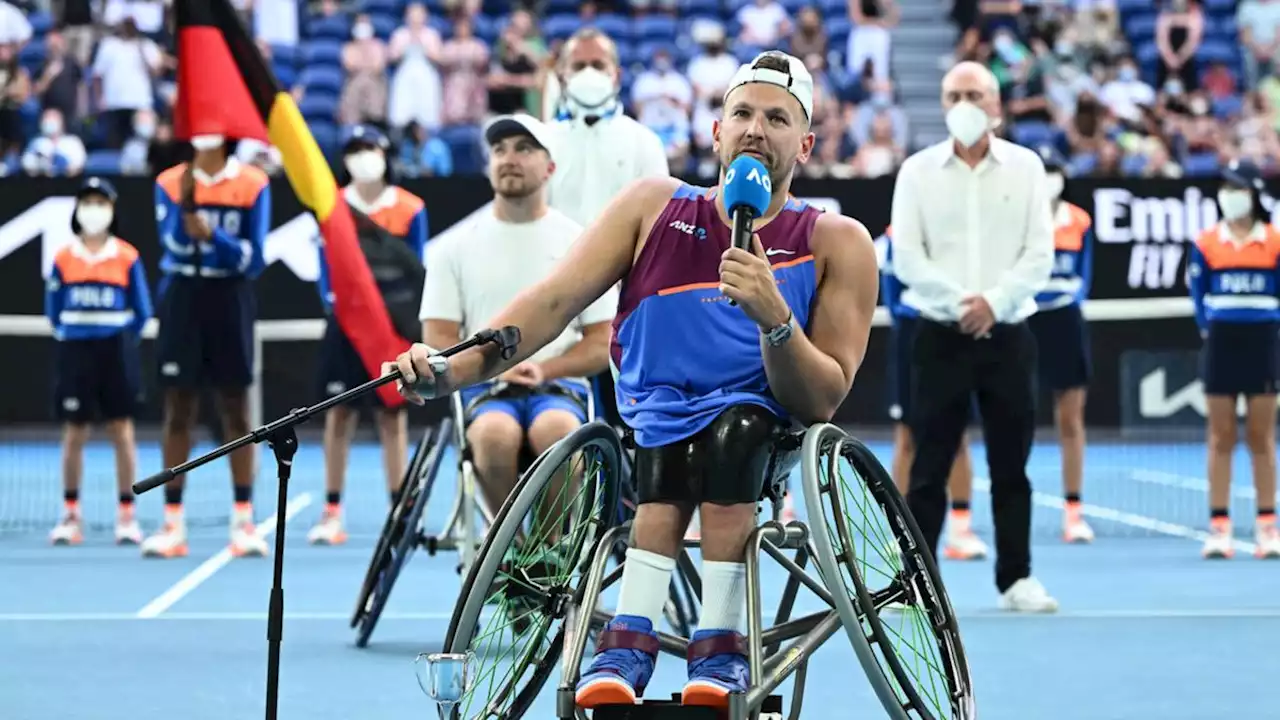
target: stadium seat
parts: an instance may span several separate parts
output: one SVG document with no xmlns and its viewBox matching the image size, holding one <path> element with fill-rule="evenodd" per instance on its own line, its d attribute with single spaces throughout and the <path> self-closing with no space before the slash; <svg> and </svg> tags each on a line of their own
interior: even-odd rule
<svg viewBox="0 0 1280 720">
<path fill-rule="evenodd" d="M 319 41 L 312 41 L 304 45 L 302 49 L 302 64 L 306 67 L 312 67 L 318 65 L 329 65 L 335 67 L 341 67 L 342 44 L 331 40 L 321 40 Z"/>
<path fill-rule="evenodd" d="M 847 47 L 847 40 L 853 26 L 852 22 L 847 16 L 837 16 L 825 20 L 824 24 L 824 28 L 828 36 L 828 48 L 843 52 Z"/>
<path fill-rule="evenodd" d="M 121 175 L 121 152 L 113 150 L 97 150 L 87 153 L 83 171 L 83 175 Z"/>
<path fill-rule="evenodd" d="M 1235 13 L 1237 4 L 1237 0 L 1203 0 L 1202 7 L 1207 14 L 1216 15 L 1230 15 Z"/>
<path fill-rule="evenodd" d="M 679 15 L 684 18 L 697 17 L 710 17 L 718 19 L 722 17 L 721 6 L 719 0 L 682 0 Z"/>
<path fill-rule="evenodd" d="M 636 48 L 640 62 L 647 66 L 652 58 L 660 50 L 666 50 L 669 55 L 673 58 L 677 58 L 680 54 L 675 42 L 671 41 L 667 41 L 653 40 L 639 43 Z"/>
<path fill-rule="evenodd" d="M 1159 62 L 1159 52 L 1154 40 L 1149 40 L 1141 43 L 1135 43 L 1134 56 L 1139 63 L 1143 65 L 1153 65 Z"/>
<path fill-rule="evenodd" d="M 350 19 L 344 15 L 338 14 L 327 17 L 316 17 L 307 22 L 307 36 L 314 40 L 326 40 L 345 41 L 350 39 L 351 25 Z"/>
<path fill-rule="evenodd" d="M 814 4 L 809 0 L 781 0 L 781 5 L 793 19 L 801 10 Z"/>
<path fill-rule="evenodd" d="M 335 96 L 340 94 L 345 78 L 343 71 L 336 67 L 328 65 L 313 65 L 303 69 L 296 82 L 304 87 L 308 95 L 315 94 L 331 94 Z"/>
<path fill-rule="evenodd" d="M 733 55 L 742 63 L 747 63 L 752 61 L 755 57 L 766 49 L 760 46 L 752 45 L 744 43 L 734 43 L 732 50 Z"/>
<path fill-rule="evenodd" d="M 498 22 L 486 15 L 477 15 L 472 18 L 474 35 L 487 44 L 493 44 L 496 40 L 500 31 L 500 26 Z"/>
<path fill-rule="evenodd" d="M 341 133 L 337 125 L 331 121 L 327 122 L 321 121 L 317 122 L 309 122 L 308 126 L 318 146 L 327 158 L 336 159 Z"/>
<path fill-rule="evenodd" d="M 287 45 L 273 44 L 270 48 L 272 63 L 278 65 L 286 65 L 297 66 L 299 57 L 299 50 L 297 46 Z"/>
<path fill-rule="evenodd" d="M 290 89 L 296 85 L 298 73 L 295 68 L 291 65 L 273 64 L 272 70 L 281 88 Z"/>
<path fill-rule="evenodd" d="M 1142 15 L 1135 15 L 1127 19 L 1124 24 L 1124 31 L 1131 44 L 1136 44 L 1154 39 L 1157 20 L 1156 14 L 1146 14 Z"/>
<path fill-rule="evenodd" d="M 1206 38 L 1195 53 L 1195 57 L 1202 62 L 1221 62 L 1229 64 L 1233 64 L 1239 61 L 1239 49 L 1236 44 L 1222 40 Z"/>
<path fill-rule="evenodd" d="M 1232 42 L 1238 42 L 1238 32 L 1237 21 L 1234 16 L 1225 16 L 1216 18 L 1206 18 L 1206 36 L 1214 38 L 1221 41 Z"/>
<path fill-rule="evenodd" d="M 404 4 L 399 0 L 362 0 L 359 4 L 360 12 L 371 14 L 379 14 L 403 17 Z"/>
<path fill-rule="evenodd" d="M 632 39 L 630 19 L 622 15 L 610 13 L 597 15 L 598 16 L 587 24 L 595 27 L 616 41 Z"/>
<path fill-rule="evenodd" d="M 637 63 L 643 63 L 644 59 L 638 50 L 637 46 L 630 43 L 618 42 L 617 46 L 620 67 L 625 68 Z"/>
<path fill-rule="evenodd" d="M 1144 172 L 1147 162 L 1147 158 L 1142 155 L 1127 155 L 1121 160 L 1120 167 L 1120 174 L 1127 176 L 1140 176 Z"/>
<path fill-rule="evenodd" d="M 1116 0 L 1116 7 L 1118 11 L 1122 16 L 1126 16 L 1130 13 L 1150 10 L 1152 6 L 1151 0 Z"/>
<path fill-rule="evenodd" d="M 452 37 L 454 33 L 453 28 L 453 23 L 446 17 L 433 15 L 428 18 L 427 24 L 438 32 L 442 39 L 448 39 Z"/>
<path fill-rule="evenodd" d="M 21 66 L 27 69 L 33 78 L 38 76 L 38 71 L 45 61 L 47 54 L 47 48 L 43 38 L 33 37 L 21 50 L 18 55 L 18 61 Z"/>
<path fill-rule="evenodd" d="M 1050 145 L 1056 142 L 1057 129 L 1049 122 L 1022 121 L 1014 124 L 1011 129 L 1011 138 L 1016 144 L 1028 147 L 1035 148 L 1045 145 Z"/>
<path fill-rule="evenodd" d="M 323 121 L 332 122 L 335 117 L 337 106 L 337 96 L 332 94 L 306 92 L 299 104 L 299 111 L 308 123 Z"/>
<path fill-rule="evenodd" d="M 581 21 L 576 15 L 568 14 L 558 14 L 548 17 L 542 24 L 542 31 L 546 38 L 551 41 L 567 39 L 571 35 L 580 27 Z M 497 29 L 500 32 L 500 25 Z"/>
<path fill-rule="evenodd" d="M 395 30 L 403 24 L 402 18 L 396 16 L 380 14 L 371 14 L 369 17 L 374 29 L 375 36 L 387 42 Z"/>
<path fill-rule="evenodd" d="M 632 31 L 632 37 L 636 40 L 642 41 L 651 40 L 660 40 L 675 37 L 677 33 L 677 21 L 672 16 L 658 15 L 646 15 L 636 19 Z"/>
<path fill-rule="evenodd" d="M 570 14 L 577 15 L 579 4 L 578 0 L 549 0 L 546 5 L 544 11 L 547 15 L 562 14 Z"/>
<path fill-rule="evenodd" d="M 1191 153 L 1186 156 L 1182 163 L 1183 170 L 1186 177 L 1209 177 L 1214 176 L 1220 171 L 1220 165 L 1217 154 L 1213 152 L 1206 152 L 1202 153 Z"/>
<path fill-rule="evenodd" d="M 54 25 L 53 17 L 49 13 L 43 12 L 36 12 L 26 16 L 32 30 L 33 37 L 42 37 L 52 29 Z"/>
<path fill-rule="evenodd" d="M 444 126 L 437 135 L 449 146 L 454 164 L 454 174 L 458 175 L 467 174 L 482 174 L 485 166 L 484 150 L 481 141 L 481 132 L 479 126 L 467 125 Z"/>
<path fill-rule="evenodd" d="M 1243 99 L 1237 95 L 1214 99 L 1212 106 L 1214 115 L 1223 120 L 1236 118 L 1242 114 L 1243 108 Z"/>
</svg>

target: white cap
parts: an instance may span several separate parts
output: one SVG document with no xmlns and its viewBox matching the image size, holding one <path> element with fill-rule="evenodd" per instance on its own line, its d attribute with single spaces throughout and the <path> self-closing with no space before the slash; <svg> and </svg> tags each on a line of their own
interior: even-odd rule
<svg viewBox="0 0 1280 720">
<path fill-rule="evenodd" d="M 528 135 L 554 159 L 555 154 L 548 127 L 534 116 L 523 113 L 497 116 L 486 125 L 484 132 L 485 142 L 490 146 L 503 139 L 516 135 Z"/>
<path fill-rule="evenodd" d="M 728 94 L 741 85 L 755 82 L 772 84 L 784 88 L 799 101 L 808 120 L 812 119 L 814 88 L 813 77 L 800 59 L 780 51 L 766 51 L 756 56 L 751 63 L 742 65 L 734 75 L 725 94 L 725 99 L 727 103 Z M 760 60 L 766 56 L 784 59 L 789 67 L 787 72 L 757 67 Z"/>
</svg>

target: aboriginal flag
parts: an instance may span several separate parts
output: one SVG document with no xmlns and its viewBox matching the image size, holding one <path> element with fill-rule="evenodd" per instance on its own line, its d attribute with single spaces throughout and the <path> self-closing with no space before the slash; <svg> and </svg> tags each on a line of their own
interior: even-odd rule
<svg viewBox="0 0 1280 720">
<path fill-rule="evenodd" d="M 316 216 L 321 231 L 335 299 L 334 310 L 337 322 L 361 358 L 371 378 L 381 374 L 381 364 L 405 350 L 410 343 L 395 330 L 377 284 L 360 247 L 353 216 L 326 161 L 291 96 L 282 89 L 228 0 L 176 0 L 178 64 L 178 88 L 175 109 L 175 136 L 183 141 L 200 134 L 217 134 L 232 139 L 252 138 L 271 143 L 279 150 L 288 180 L 301 203 Z M 404 402 L 391 384 L 377 390 L 385 406 L 396 407 Z"/>
</svg>

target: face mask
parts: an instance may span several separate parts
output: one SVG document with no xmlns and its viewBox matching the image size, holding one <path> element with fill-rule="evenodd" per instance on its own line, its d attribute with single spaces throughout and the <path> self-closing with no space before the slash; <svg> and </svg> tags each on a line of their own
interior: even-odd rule
<svg viewBox="0 0 1280 720">
<path fill-rule="evenodd" d="M 42 134 L 48 136 L 60 135 L 63 129 L 63 125 L 61 121 L 57 119 L 43 119 L 40 124 L 40 129 Z"/>
<path fill-rule="evenodd" d="M 1183 87 L 1181 82 L 1176 80 L 1169 80 L 1164 87 L 1166 94 L 1177 96 L 1183 94 Z"/>
<path fill-rule="evenodd" d="M 1061 57 L 1071 57 L 1074 53 L 1074 45 L 1069 41 L 1058 41 L 1055 45 L 1055 53 Z"/>
<path fill-rule="evenodd" d="M 372 37 L 374 33 L 374 31 L 370 23 L 361 23 L 354 26 L 352 31 L 354 40 L 366 40 Z"/>
<path fill-rule="evenodd" d="M 1064 178 L 1060 173 L 1052 172 L 1047 174 L 1047 189 L 1052 200 L 1058 200 L 1061 196 L 1065 183 Z"/>
<path fill-rule="evenodd" d="M 90 235 L 96 235 L 108 230 L 113 218 L 113 208 L 108 205 L 79 205 L 76 210 L 76 218 L 83 233 Z"/>
<path fill-rule="evenodd" d="M 968 102 L 961 102 L 954 106 L 947 114 L 945 118 L 946 127 L 953 138 L 966 148 L 974 146 L 991 128 L 991 121 L 988 115 L 978 106 Z"/>
<path fill-rule="evenodd" d="M 1190 105 L 1191 112 L 1196 115 L 1205 115 L 1208 111 L 1208 102 L 1202 99 L 1195 99 Z"/>
<path fill-rule="evenodd" d="M 1126 82 L 1131 82 L 1137 79 L 1137 69 L 1127 66 L 1121 68 L 1118 73 L 1119 79 Z"/>
<path fill-rule="evenodd" d="M 566 90 L 571 100 L 584 110 L 591 110 L 601 108 L 615 98 L 617 92 L 612 78 L 602 71 L 592 68 L 586 68 L 574 74 L 568 81 Z"/>
<path fill-rule="evenodd" d="M 872 105 L 877 109 L 882 109 L 886 108 L 892 104 L 892 98 L 891 94 L 883 92 L 878 92 L 872 95 L 871 100 Z"/>
<path fill-rule="evenodd" d="M 141 122 L 134 125 L 135 136 L 145 139 L 149 139 L 154 136 L 155 126 L 153 123 L 145 123 Z"/>
<path fill-rule="evenodd" d="M 220 148 L 224 145 L 225 140 L 222 135 L 196 135 L 191 138 L 191 143 L 194 149 L 198 151 L 208 151 Z"/>
<path fill-rule="evenodd" d="M 1013 45 L 1013 41 L 1011 37 L 1006 34 L 996 36 L 994 39 L 993 46 L 998 52 L 1004 53 L 1011 49 Z"/>
<path fill-rule="evenodd" d="M 670 58 L 662 57 L 654 58 L 653 65 L 656 70 L 660 72 L 669 72 L 672 68 L 672 62 Z"/>
<path fill-rule="evenodd" d="M 1251 213 L 1253 204 L 1251 191 L 1245 190 L 1223 189 L 1218 192 L 1217 199 L 1225 219 L 1229 221 L 1243 219 Z"/>
<path fill-rule="evenodd" d="M 348 155 L 345 160 L 345 166 L 355 182 L 368 182 L 381 179 L 384 175 L 386 167 L 385 159 L 380 152 L 365 150 Z"/>
</svg>

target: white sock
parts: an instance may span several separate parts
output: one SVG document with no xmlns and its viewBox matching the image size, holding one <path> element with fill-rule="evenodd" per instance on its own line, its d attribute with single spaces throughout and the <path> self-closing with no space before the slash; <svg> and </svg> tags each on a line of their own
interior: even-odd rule
<svg viewBox="0 0 1280 720">
<path fill-rule="evenodd" d="M 698 630 L 730 630 L 741 633 L 745 604 L 746 584 L 744 563 L 706 561 L 702 562 L 702 611 Z"/>
<path fill-rule="evenodd" d="M 632 548 L 627 550 L 621 583 L 620 595 L 616 614 L 647 617 L 656 628 L 662 616 L 664 606 L 669 596 L 670 578 L 676 564 L 675 559 L 651 552 Z"/>
</svg>

